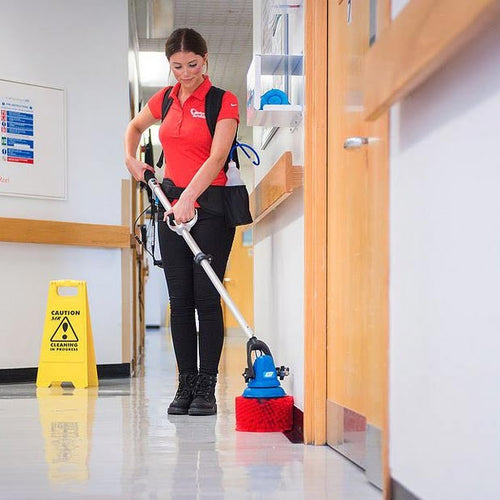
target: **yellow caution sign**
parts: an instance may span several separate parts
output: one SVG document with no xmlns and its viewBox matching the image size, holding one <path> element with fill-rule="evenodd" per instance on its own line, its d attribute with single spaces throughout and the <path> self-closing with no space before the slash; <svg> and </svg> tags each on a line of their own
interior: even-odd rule
<svg viewBox="0 0 500 500">
<path fill-rule="evenodd" d="M 77 388 L 85 388 L 91 386 L 98 386 L 98 382 L 93 341 L 87 294 L 86 282 L 71 280 L 50 281 L 49 287 L 48 302 L 36 384 L 39 387 L 48 387 L 52 385 L 60 385 L 64 382 L 70 382 Z"/>
</svg>

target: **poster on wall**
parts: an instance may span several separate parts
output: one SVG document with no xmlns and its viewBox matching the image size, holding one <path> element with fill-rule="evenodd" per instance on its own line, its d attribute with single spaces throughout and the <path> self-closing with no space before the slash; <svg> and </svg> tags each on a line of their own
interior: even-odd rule
<svg viewBox="0 0 500 500">
<path fill-rule="evenodd" d="M 0 195 L 62 199 L 67 199 L 66 125 L 65 106 L 65 92 L 61 89 L 5 80 L 0 80 Z"/>
</svg>

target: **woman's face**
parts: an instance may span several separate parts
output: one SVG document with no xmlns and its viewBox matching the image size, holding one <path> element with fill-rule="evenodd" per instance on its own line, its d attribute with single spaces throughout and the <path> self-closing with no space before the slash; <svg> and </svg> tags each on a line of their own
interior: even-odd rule
<svg viewBox="0 0 500 500">
<path fill-rule="evenodd" d="M 192 52 L 184 52 L 180 51 L 172 55 L 169 60 L 170 67 L 177 81 L 187 90 L 193 92 L 203 81 L 203 67 L 207 58 L 207 54 L 203 57 Z"/>
</svg>

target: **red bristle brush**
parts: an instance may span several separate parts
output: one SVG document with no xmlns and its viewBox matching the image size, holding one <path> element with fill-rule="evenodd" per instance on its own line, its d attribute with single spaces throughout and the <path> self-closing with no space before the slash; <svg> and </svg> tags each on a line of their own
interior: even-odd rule
<svg viewBox="0 0 500 500">
<path fill-rule="evenodd" d="M 236 430 L 246 432 L 283 432 L 291 430 L 293 425 L 293 403 L 294 401 L 292 396 L 285 396 L 278 398 L 262 399 L 239 396 L 235 398 L 236 424 Z"/>
</svg>

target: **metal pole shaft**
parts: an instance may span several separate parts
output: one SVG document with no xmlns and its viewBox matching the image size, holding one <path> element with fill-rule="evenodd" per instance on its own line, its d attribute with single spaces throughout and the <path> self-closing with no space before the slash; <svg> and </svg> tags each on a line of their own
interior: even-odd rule
<svg viewBox="0 0 500 500">
<path fill-rule="evenodd" d="M 219 279 L 217 275 L 207 260 L 202 260 L 200 264 L 226 304 L 229 308 L 246 335 L 250 338 L 255 337 L 255 335 L 253 331 L 246 321 L 236 305 Z M 171 209 L 171 204 L 156 180 L 157 179 L 151 179 L 148 183 L 150 187 L 157 197 L 163 206 L 167 211 Z M 181 234 L 194 255 L 197 255 L 203 253 L 187 229 L 183 229 Z"/>
<path fill-rule="evenodd" d="M 233 314 L 235 318 L 243 330 L 246 335 L 250 338 L 254 337 L 255 335 L 253 331 L 246 321 L 241 313 L 233 301 L 225 288 L 218 278 L 215 272 L 208 261 L 204 260 L 201 263 L 209 278 L 218 291 L 222 298 Z"/>
</svg>

